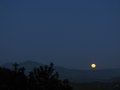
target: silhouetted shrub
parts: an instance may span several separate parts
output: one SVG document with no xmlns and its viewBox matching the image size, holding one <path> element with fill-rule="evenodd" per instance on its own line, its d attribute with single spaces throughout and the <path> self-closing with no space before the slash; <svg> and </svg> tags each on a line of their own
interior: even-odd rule
<svg viewBox="0 0 120 90">
<path fill-rule="evenodd" d="M 8 69 L 2 68 L 0 68 L 0 90 L 72 90 L 72 88 L 69 84 L 69 81 L 67 80 L 63 80 L 63 81 L 59 79 L 59 75 L 58 72 L 55 72 L 53 66 L 54 66 L 52 62 L 50 65 L 41 66 L 38 68 L 34 68 L 33 71 L 30 72 L 28 76 L 26 75 L 25 74 L 25 69 L 24 67 L 20 68 L 18 68 L 18 64 L 16 63 L 13 64 L 14 69 L 13 71 Z"/>
</svg>

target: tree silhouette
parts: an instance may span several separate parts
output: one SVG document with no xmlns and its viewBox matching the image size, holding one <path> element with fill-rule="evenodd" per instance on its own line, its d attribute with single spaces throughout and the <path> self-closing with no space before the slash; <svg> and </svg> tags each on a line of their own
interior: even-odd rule
<svg viewBox="0 0 120 90">
<path fill-rule="evenodd" d="M 68 81 L 66 84 L 66 81 L 63 85 L 63 83 L 60 79 L 59 81 L 59 76 L 58 72 L 56 72 L 54 71 L 53 66 L 54 66 L 52 62 L 50 65 L 41 66 L 38 68 L 34 68 L 34 69 L 29 75 L 29 79 L 30 81 L 29 82 L 31 87 L 30 88 L 31 90 L 35 90 L 33 89 L 38 90 L 68 90 L 69 84 L 68 86 Z M 72 90 L 72 88 L 70 89 Z M 36 87 L 33 87 L 34 86 Z"/>
<path fill-rule="evenodd" d="M 5 68 L 0 68 L 0 90 L 72 90 L 71 86 L 69 85 L 69 81 L 67 80 L 63 80 L 63 81 L 59 79 L 59 75 L 57 71 L 56 73 L 53 67 L 55 66 L 54 65 L 52 62 L 50 65 L 40 66 L 38 68 L 34 68 L 33 71 L 30 72 L 28 76 L 26 75 L 25 74 L 25 69 L 24 67 L 18 68 L 18 64 L 16 63 L 14 63 L 13 66 L 14 66 L 14 70 L 13 71 Z"/>
<path fill-rule="evenodd" d="M 15 62 L 13 65 L 15 73 L 16 72 L 18 71 L 18 66 L 19 64 Z"/>
</svg>

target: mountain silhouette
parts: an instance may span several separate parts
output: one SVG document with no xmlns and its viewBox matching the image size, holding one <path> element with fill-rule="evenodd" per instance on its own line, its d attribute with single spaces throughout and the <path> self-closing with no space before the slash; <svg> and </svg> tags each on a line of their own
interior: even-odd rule
<svg viewBox="0 0 120 90">
<path fill-rule="evenodd" d="M 70 69 L 62 67 L 56 66 L 55 65 L 55 69 L 58 73 L 59 72 L 61 80 L 62 79 L 66 79 L 66 78 L 73 82 L 87 82 L 98 81 L 102 81 L 106 82 L 107 81 L 111 81 L 117 78 L 119 78 L 116 80 L 120 80 L 120 71 L 119 67 L 118 69 L 110 69 L 94 70 L 82 70 Z M 45 65 L 44 64 L 32 61 L 24 61 L 26 62 L 19 63 L 19 67 L 25 67 L 26 69 L 26 74 L 28 74 L 31 70 L 32 72 L 33 68 L 41 66 Z M 13 63 L 6 63 L 2 65 L 2 67 L 9 68 L 9 69 L 13 69 Z"/>
</svg>

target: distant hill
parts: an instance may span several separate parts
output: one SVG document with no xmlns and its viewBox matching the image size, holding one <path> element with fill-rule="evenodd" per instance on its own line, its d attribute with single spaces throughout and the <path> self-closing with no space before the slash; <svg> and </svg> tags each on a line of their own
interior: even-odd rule
<svg viewBox="0 0 120 90">
<path fill-rule="evenodd" d="M 55 71 L 59 72 L 60 76 L 60 78 L 65 79 L 67 78 L 68 79 L 71 81 L 76 82 L 85 82 L 100 81 L 111 81 L 117 78 L 117 80 L 120 79 L 119 76 L 120 78 L 120 69 L 107 69 L 103 70 L 105 69 L 101 70 L 83 70 L 69 69 L 61 67 L 55 66 Z M 31 69 L 32 71 L 34 67 L 38 67 L 42 65 L 43 65 L 43 64 L 32 61 L 24 61 L 26 62 L 19 63 L 20 68 L 21 67 L 25 67 L 26 69 L 26 71 L 27 73 L 31 71 Z M 12 64 L 14 63 L 6 63 L 2 65 L 2 67 L 9 68 L 9 69 L 13 69 L 13 68 Z"/>
<path fill-rule="evenodd" d="M 26 62 L 18 63 L 19 65 L 19 67 L 25 67 L 27 73 L 31 71 L 31 69 L 32 71 L 34 67 L 38 67 L 42 65 L 43 65 L 43 64 L 32 61 L 24 61 Z M 9 68 L 9 69 L 13 69 L 13 63 L 4 63 L 6 64 L 2 64 L 2 67 Z"/>
</svg>

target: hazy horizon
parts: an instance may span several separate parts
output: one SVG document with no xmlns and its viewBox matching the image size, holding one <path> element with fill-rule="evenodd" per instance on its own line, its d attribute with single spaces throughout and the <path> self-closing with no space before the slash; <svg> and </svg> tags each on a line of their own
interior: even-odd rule
<svg viewBox="0 0 120 90">
<path fill-rule="evenodd" d="M 36 63 L 46 65 L 50 65 L 48 64 L 53 63 L 55 66 L 68 69 L 75 70 L 92 70 L 91 66 L 89 66 L 93 63 L 86 65 L 86 67 L 85 68 L 81 67 L 80 68 L 66 67 L 67 66 L 57 64 L 51 61 L 52 62 L 46 62 L 46 63 L 41 61 L 41 62 L 37 60 L 36 61 L 34 60 L 24 60 L 22 61 L 18 60 L 20 61 L 12 60 L 14 61 L 9 61 L 3 62 L 1 63 L 0 61 L 0 65 L 4 66 L 5 65 L 17 63 L 19 64 L 28 63 Z M 116 69 L 120 69 L 120 67 L 116 67 L 104 68 L 98 68 L 98 66 L 94 69 L 97 70 L 103 70 Z"/>
</svg>

